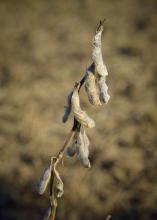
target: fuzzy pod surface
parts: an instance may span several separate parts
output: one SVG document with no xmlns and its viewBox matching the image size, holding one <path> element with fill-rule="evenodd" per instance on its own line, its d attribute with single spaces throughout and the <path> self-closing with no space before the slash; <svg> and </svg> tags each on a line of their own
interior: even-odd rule
<svg viewBox="0 0 157 220">
<path fill-rule="evenodd" d="M 95 123 L 93 119 L 88 116 L 86 112 L 81 109 L 80 105 L 80 101 L 78 92 L 79 86 L 77 86 L 73 93 L 71 103 L 72 103 L 72 107 L 74 115 L 74 116 L 78 122 L 88 128 L 93 128 L 95 125 Z"/>
<path fill-rule="evenodd" d="M 51 174 L 51 165 L 49 165 L 45 170 L 39 182 L 38 183 L 36 189 L 37 187 L 37 192 L 41 195 L 45 192 L 48 184 L 50 180 Z"/>
<path fill-rule="evenodd" d="M 88 96 L 88 98 L 89 102 L 93 105 L 100 106 L 101 104 L 99 97 L 98 90 L 96 85 L 96 81 L 94 71 L 94 67 L 92 65 L 87 69 L 86 74 L 87 74 L 85 84 L 85 89 Z"/>
</svg>

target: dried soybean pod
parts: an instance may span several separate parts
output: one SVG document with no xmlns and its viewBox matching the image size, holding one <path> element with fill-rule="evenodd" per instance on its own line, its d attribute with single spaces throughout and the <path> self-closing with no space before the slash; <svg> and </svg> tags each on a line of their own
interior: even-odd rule
<svg viewBox="0 0 157 220">
<path fill-rule="evenodd" d="M 103 30 L 103 21 L 100 21 L 99 27 L 98 27 L 95 35 L 93 41 L 92 58 L 93 62 L 94 62 L 97 74 L 101 76 L 107 76 L 108 74 L 108 72 L 106 66 L 103 61 L 102 51 L 101 38 Z"/>
<path fill-rule="evenodd" d="M 76 141 L 77 137 L 76 132 L 72 140 L 72 144 L 66 148 L 65 154 L 70 157 L 73 157 L 76 153 Z"/>
<path fill-rule="evenodd" d="M 40 180 L 37 185 L 37 190 L 40 195 L 42 195 L 45 191 L 50 180 L 51 174 L 51 165 L 49 165 L 45 170 Z"/>
<path fill-rule="evenodd" d="M 75 147 L 72 145 L 70 146 L 68 146 L 66 150 L 66 155 L 70 157 L 73 157 L 75 155 L 76 151 Z"/>
<path fill-rule="evenodd" d="M 90 143 L 90 142 L 86 133 L 84 126 L 82 126 L 82 132 L 84 143 L 84 145 L 88 147 Z"/>
<path fill-rule="evenodd" d="M 89 128 L 93 128 L 95 125 L 95 124 L 94 120 L 89 117 L 86 112 L 81 109 L 80 105 L 79 94 L 78 95 L 79 84 L 75 89 L 73 93 L 71 101 L 73 113 L 74 113 L 74 116 L 79 123 Z"/>
<path fill-rule="evenodd" d="M 85 83 L 85 89 L 87 93 L 89 102 L 93 105 L 101 105 L 100 99 L 99 98 L 98 91 L 96 86 L 96 82 L 94 72 L 94 64 L 93 64 L 87 69 L 86 73 L 87 75 Z"/>
<path fill-rule="evenodd" d="M 64 191 L 63 189 L 64 185 L 62 180 L 61 179 L 59 174 L 55 167 L 54 166 L 54 171 L 56 179 L 56 183 L 57 195 L 58 199 L 59 198 L 63 195 Z"/>
<path fill-rule="evenodd" d="M 98 75 L 97 80 L 99 90 L 100 100 L 105 103 L 108 103 L 109 99 L 110 99 L 110 95 L 108 93 L 108 86 L 106 84 L 106 80 L 104 76 L 100 76 L 100 78 Z"/>
<path fill-rule="evenodd" d="M 71 111 L 71 99 L 73 92 L 74 91 L 71 91 L 68 96 L 67 99 L 67 106 L 65 106 L 64 114 L 62 118 L 63 123 L 65 123 L 67 121 Z"/>
<path fill-rule="evenodd" d="M 76 152 L 79 159 L 82 164 L 85 168 L 89 168 L 91 167 L 90 162 L 88 157 L 89 155 L 88 145 L 85 145 L 84 138 L 81 132 L 79 132 L 77 138 Z"/>
</svg>

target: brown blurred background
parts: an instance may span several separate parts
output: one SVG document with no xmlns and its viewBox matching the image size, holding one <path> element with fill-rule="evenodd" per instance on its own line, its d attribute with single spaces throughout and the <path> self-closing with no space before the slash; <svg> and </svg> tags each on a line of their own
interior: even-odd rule
<svg viewBox="0 0 157 220">
<path fill-rule="evenodd" d="M 102 107 L 96 108 L 90 105 L 84 92 L 81 93 L 81 103 L 84 109 L 95 119 L 96 127 L 87 131 L 91 142 L 90 149 L 90 156 L 93 167 L 89 170 L 84 169 L 76 158 L 64 160 L 64 168 L 60 167 L 65 186 L 65 193 L 58 206 L 57 219 L 64 220 L 105 220 L 107 215 L 111 214 L 113 220 L 157 220 L 157 112 L 156 108 L 157 96 L 156 90 L 157 80 L 156 44 L 157 40 L 157 1 L 149 0 L 69 0 L 65 1 L 39 0 L 0 0 L 0 220 L 38 220 L 42 218 L 48 203 L 48 195 L 41 197 L 35 191 L 35 186 L 48 162 L 51 155 L 55 155 L 63 143 L 72 123 L 72 119 L 66 124 L 62 124 L 61 120 L 66 100 L 66 96 L 76 80 L 80 79 L 91 60 L 91 43 L 95 28 L 99 20 L 105 17 L 107 19 L 103 36 L 103 52 L 109 75 L 107 80 L 111 97 L 110 102 Z"/>
</svg>

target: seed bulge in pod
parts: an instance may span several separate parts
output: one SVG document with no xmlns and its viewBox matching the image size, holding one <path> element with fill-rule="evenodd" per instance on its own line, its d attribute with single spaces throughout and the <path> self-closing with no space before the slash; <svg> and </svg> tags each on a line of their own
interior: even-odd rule
<svg viewBox="0 0 157 220">
<path fill-rule="evenodd" d="M 100 94 L 100 100 L 105 103 L 108 103 L 109 99 L 110 99 L 110 95 L 108 93 L 108 86 L 106 85 L 106 81 L 104 76 L 100 76 L 102 77 L 98 77 L 97 82 L 98 82 L 98 86 Z"/>
<path fill-rule="evenodd" d="M 85 144 L 83 136 L 81 132 L 79 132 L 78 135 L 77 139 L 76 152 L 79 159 L 82 164 L 85 168 L 89 168 L 91 167 L 90 163 L 89 158 L 88 159 L 89 153 L 88 146 L 86 145 Z"/>
<path fill-rule="evenodd" d="M 87 73 L 86 73 L 87 75 L 85 83 L 85 89 L 87 93 L 89 102 L 94 105 L 101 105 L 100 99 L 99 98 L 98 91 L 96 85 L 94 73 L 91 71 L 94 71 L 93 67 L 89 67 L 91 68 L 87 69 Z"/>
<path fill-rule="evenodd" d="M 86 112 L 81 110 L 76 110 L 78 111 L 75 111 L 74 115 L 77 121 L 81 123 L 79 124 L 81 124 L 87 127 L 87 128 L 91 128 L 95 127 L 95 123 L 93 119 L 88 116 Z"/>
<path fill-rule="evenodd" d="M 95 125 L 95 124 L 94 120 L 89 117 L 86 113 L 86 112 L 82 110 L 80 106 L 80 102 L 78 93 L 79 85 L 74 91 L 72 97 L 71 104 L 72 102 L 72 107 L 74 115 L 74 116 L 78 122 L 81 122 L 79 123 L 89 128 L 93 128 Z"/>
<path fill-rule="evenodd" d="M 70 146 L 68 146 L 66 150 L 66 155 L 70 157 L 73 157 L 75 155 L 76 151 L 75 147 L 72 145 Z"/>
<path fill-rule="evenodd" d="M 51 165 L 48 165 L 50 166 L 46 168 L 40 180 L 37 185 L 37 190 L 40 195 L 42 195 L 45 191 L 50 180 L 51 174 Z"/>
<path fill-rule="evenodd" d="M 84 126 L 82 126 L 81 130 L 82 132 L 84 144 L 85 146 L 89 147 L 90 142 L 86 133 Z"/>
<path fill-rule="evenodd" d="M 77 138 L 76 134 L 75 134 L 72 141 L 71 145 L 66 148 L 65 155 L 70 156 L 68 157 L 73 157 L 76 153 L 76 138 Z"/>
<path fill-rule="evenodd" d="M 99 27 L 99 28 L 96 32 L 95 36 L 94 37 L 93 43 L 92 56 L 93 61 L 95 65 L 96 73 L 100 76 L 107 76 L 108 74 L 108 72 L 106 66 L 103 61 L 102 50 L 101 42 L 101 38 L 103 30 L 103 26 L 102 23 Z"/>
</svg>

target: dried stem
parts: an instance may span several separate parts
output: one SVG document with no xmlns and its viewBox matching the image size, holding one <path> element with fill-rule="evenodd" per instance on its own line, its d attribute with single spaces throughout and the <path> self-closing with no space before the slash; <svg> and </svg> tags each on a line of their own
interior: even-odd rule
<svg viewBox="0 0 157 220">
<path fill-rule="evenodd" d="M 55 168 L 62 158 L 63 158 L 64 152 L 72 139 L 74 136 L 76 130 L 79 129 L 80 129 L 80 123 L 74 118 L 73 124 L 72 128 L 63 145 L 56 157 L 52 157 L 51 160 L 51 176 L 50 183 L 49 196 L 50 200 L 51 210 L 50 220 L 54 220 L 55 218 L 57 206 L 57 199 L 55 194 L 54 183 L 55 174 L 54 171 Z M 77 86 L 78 84 L 80 85 L 79 90 L 79 92 L 81 88 L 85 81 L 86 77 L 86 75 L 84 75 L 82 79 L 74 85 Z"/>
<path fill-rule="evenodd" d="M 51 212 L 50 219 L 52 220 L 56 219 L 55 218 L 57 203 L 55 198 L 54 185 L 54 170 L 55 162 L 56 158 L 52 158 L 51 161 L 51 172 L 50 187 L 50 193 L 49 191 L 50 196 L 50 200 Z"/>
</svg>

